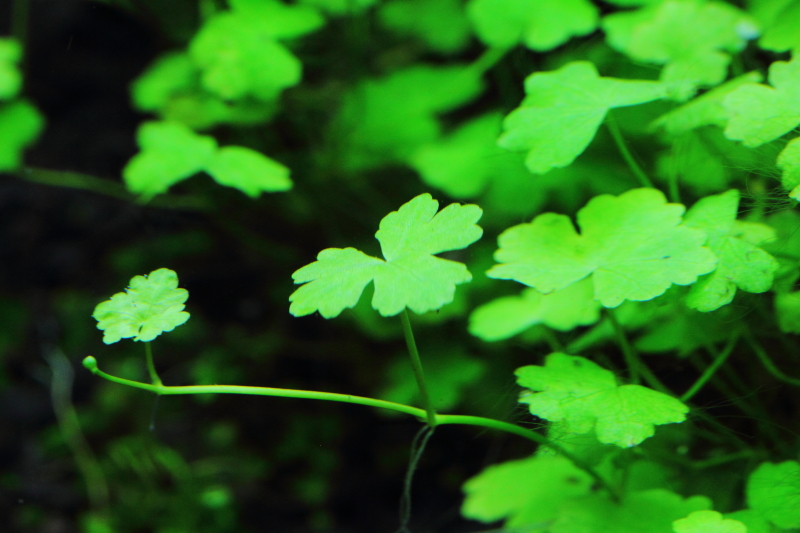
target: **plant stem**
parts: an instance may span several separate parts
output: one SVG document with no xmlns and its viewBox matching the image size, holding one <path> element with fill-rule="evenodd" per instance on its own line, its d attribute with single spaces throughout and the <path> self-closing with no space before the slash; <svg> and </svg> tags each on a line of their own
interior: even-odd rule
<svg viewBox="0 0 800 533">
<path fill-rule="evenodd" d="M 749 329 L 745 329 L 744 335 L 746 340 L 758 358 L 770 374 L 771 374 L 777 379 L 791 385 L 800 387 L 800 379 L 793 378 L 785 374 L 776 366 L 762 346 L 758 342 Z"/>
<path fill-rule="evenodd" d="M 733 333 L 729 339 L 723 351 L 717 354 L 713 362 L 702 374 L 689 390 L 680 397 L 681 402 L 686 402 L 692 397 L 707 383 L 726 360 L 733 350 L 739 337 L 739 331 Z"/>
<path fill-rule="evenodd" d="M 410 357 L 413 371 L 419 388 L 421 402 L 426 412 L 427 424 L 432 428 L 437 425 L 437 417 L 432 405 L 425 381 L 422 365 L 413 334 L 407 309 L 404 309 L 401 315 L 402 326 Z"/>
<path fill-rule="evenodd" d="M 621 325 L 618 321 L 613 311 L 607 308 L 606 313 L 614 329 L 616 337 L 624 356 L 629 369 L 630 379 L 632 384 L 640 384 L 640 375 L 651 388 L 668 395 L 675 396 L 644 363 L 640 358 L 638 353 L 629 342 Z"/>
<path fill-rule="evenodd" d="M 145 342 L 146 361 L 147 363 L 148 372 L 150 376 L 152 384 L 156 386 L 162 386 L 163 384 L 158 375 L 154 364 L 152 350 L 150 342 Z"/>
<path fill-rule="evenodd" d="M 112 382 L 148 391 L 161 395 L 216 394 L 237 394 L 309 399 L 347 403 L 387 409 L 411 415 L 422 421 L 427 421 L 428 414 L 425 410 L 406 405 L 388 401 L 344 394 L 302 390 L 249 386 L 223 385 L 171 386 L 147 384 L 110 375 L 100 370 L 94 357 L 88 355 L 83 361 L 83 366 L 95 375 Z M 590 466 L 557 444 L 534 432 L 513 424 L 489 418 L 461 415 L 436 415 L 436 425 L 455 424 L 479 426 L 511 433 L 548 447 L 561 454 L 587 473 L 618 502 L 620 497 L 616 490 Z"/>
<path fill-rule="evenodd" d="M 639 181 L 643 187 L 653 188 L 653 184 L 641 167 L 636 161 L 628 148 L 617 124 L 610 111 L 606 120 L 606 125 L 622 156 L 635 176 Z"/>
</svg>

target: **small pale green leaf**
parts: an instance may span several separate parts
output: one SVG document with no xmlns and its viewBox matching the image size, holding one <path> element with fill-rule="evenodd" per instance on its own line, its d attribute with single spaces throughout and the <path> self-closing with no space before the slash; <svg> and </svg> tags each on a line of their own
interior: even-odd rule
<svg viewBox="0 0 800 533">
<path fill-rule="evenodd" d="M 749 507 L 756 511 L 779 528 L 784 529 L 800 528 L 800 464 L 796 461 L 786 461 L 778 464 L 767 462 L 763 463 L 750 475 L 746 487 L 746 496 Z"/>
<path fill-rule="evenodd" d="M 591 280 L 587 278 L 560 290 L 545 295 L 532 288 L 525 289 L 520 296 L 501 297 L 479 307 L 470 315 L 469 332 L 486 341 L 493 341 L 505 339 L 522 332 L 535 324 L 542 324 L 561 331 L 568 331 L 580 326 L 593 324 L 599 320 L 600 305 L 594 298 L 594 291 Z"/>
<path fill-rule="evenodd" d="M 567 42 L 572 37 L 585 35 L 597 29 L 598 13 L 597 7 L 587 0 L 470 0 L 467 6 L 467 13 L 475 28 L 478 37 L 488 46 L 500 48 L 509 48 L 521 43 L 532 50 L 547 51 Z"/>
<path fill-rule="evenodd" d="M 375 289 L 372 304 L 383 316 L 393 316 L 408 308 L 419 314 L 438 308 L 452 301 L 456 285 L 472 280 L 471 275 L 462 263 L 435 257 L 437 253 L 464 248 L 480 238 L 483 230 L 475 224 L 483 212 L 478 206 L 453 204 L 437 212 L 439 203 L 428 194 L 422 194 L 402 206 L 399 210 L 385 216 L 375 237 L 380 241 L 384 260 L 372 257 L 352 248 L 323 250 L 318 256 L 317 261 L 301 268 L 293 274 L 294 283 L 305 283 L 290 296 L 290 312 L 295 316 L 303 316 L 318 311 L 326 318 L 334 317 L 357 303 L 363 289 L 370 281 L 374 281 Z"/>
<path fill-rule="evenodd" d="M 590 275 L 595 286 L 595 297 L 605 307 L 616 307 L 625 300 L 649 300 L 664 293 L 672 284 L 687 285 L 695 282 L 698 276 L 713 271 L 717 261 L 710 250 L 703 245 L 707 238 L 705 232 L 680 224 L 684 208 L 681 204 L 669 204 L 661 191 L 643 188 L 631 190 L 617 197 L 610 195 L 597 196 L 578 212 L 578 224 L 582 231 L 579 235 L 568 217 L 552 213 L 537 216 L 531 223 L 517 225 L 503 232 L 498 239 L 499 247 L 494 259 L 500 263 L 486 273 L 491 278 L 512 279 L 546 293 L 562 289 Z"/>
<path fill-rule="evenodd" d="M 511 461 L 489 467 L 476 476 L 469 479 L 462 487 L 466 495 L 461 511 L 464 517 L 490 523 L 504 518 L 506 528 L 547 522 L 556 518 L 560 504 L 566 500 L 588 494 L 591 490 L 592 480 L 585 472 L 577 468 L 567 459 L 561 456 L 537 455 L 526 459 Z"/>
<path fill-rule="evenodd" d="M 610 108 L 635 105 L 663 98 L 666 94 L 666 86 L 659 82 L 623 80 L 599 77 L 594 64 L 584 61 L 569 63 L 555 71 L 534 73 L 525 79 L 526 98 L 521 105 L 507 116 L 504 122 L 504 134 L 497 140 L 500 146 L 509 150 L 527 152 L 526 164 L 531 172 L 542 174 L 555 167 L 568 166 L 587 148 Z"/>
<path fill-rule="evenodd" d="M 19 99 L 0 105 L 0 171 L 16 170 L 22 163 L 22 153 L 25 147 L 31 144 L 39 135 L 43 129 L 45 122 L 44 118 L 36 108 L 25 100 Z"/>
<path fill-rule="evenodd" d="M 131 338 L 135 341 L 147 342 L 151 341 L 164 332 L 172 331 L 176 327 L 186 322 L 191 315 L 183 310 L 189 293 L 184 289 L 178 288 L 178 278 L 176 273 L 170 269 L 162 268 L 152 272 L 148 275 L 133 277 L 125 291 L 114 295 L 108 300 L 97 305 L 92 316 L 98 321 L 97 328 L 104 331 L 103 343 L 108 344 L 116 343 L 123 338 Z"/>
<path fill-rule="evenodd" d="M 400 34 L 417 37 L 432 50 L 443 53 L 455 53 L 463 49 L 468 45 L 471 34 L 471 28 L 464 9 L 463 3 L 459 0 L 392 0 L 382 4 L 378 13 L 381 24 L 387 28 Z"/>
<path fill-rule="evenodd" d="M 703 312 L 712 311 L 731 302 L 738 288 L 750 293 L 761 293 L 770 289 L 779 266 L 777 260 L 771 255 L 756 245 L 740 237 L 745 230 L 752 233 L 753 228 L 749 227 L 744 228 L 735 220 L 738 211 L 739 197 L 739 190 L 730 190 L 725 193 L 702 198 L 684 216 L 684 225 L 705 231 L 708 235 L 707 245 L 718 259 L 716 270 L 693 285 L 686 299 L 687 306 Z M 774 240 L 774 231 L 768 226 L 760 224 L 765 240 Z"/>
<path fill-rule="evenodd" d="M 729 118 L 724 134 L 729 138 L 742 141 L 745 146 L 756 147 L 780 137 L 795 128 L 800 122 L 800 58 L 795 57 L 790 62 L 774 61 L 769 68 L 769 81 L 771 86 L 753 83 L 746 83 L 741 85 L 727 95 L 722 101 Z"/>
<path fill-rule="evenodd" d="M 756 37 L 758 33 L 755 23 L 749 16 L 727 3 L 703 0 L 665 0 L 660 3 L 636 11 L 615 13 L 604 18 L 602 24 L 610 46 L 626 54 L 634 60 L 664 65 L 660 79 L 671 86 L 675 98 L 681 100 L 691 97 L 698 86 L 714 86 L 725 80 L 730 59 L 728 52 L 737 52 L 743 49 L 748 39 Z"/>
<path fill-rule="evenodd" d="M 212 137 L 197 134 L 180 122 L 163 122 L 147 122 L 141 125 L 137 133 L 137 140 L 141 151 L 131 159 L 123 170 L 123 177 L 129 190 L 148 198 L 167 191 L 169 187 L 201 171 L 213 158 L 217 150 L 217 143 Z"/>
<path fill-rule="evenodd" d="M 585 433 L 594 429 L 600 442 L 625 447 L 637 445 L 654 434 L 654 426 L 684 421 L 689 408 L 677 399 L 639 385 L 628 385 L 618 386 L 613 373 L 582 357 L 554 353 L 547 356 L 544 366 L 529 365 L 516 370 L 518 384 L 527 390 L 520 395 L 520 402 L 527 404 L 532 414 L 550 421 L 564 421 L 572 433 Z"/>
<path fill-rule="evenodd" d="M 22 48 L 16 40 L 5 38 L 0 38 L 0 100 L 5 100 L 13 98 L 17 96 L 22 86 L 22 75 L 19 69 L 18 64 L 22 56 Z"/>
<path fill-rule="evenodd" d="M 289 190 L 292 186 L 292 182 L 289 176 L 290 172 L 288 168 L 256 151 L 244 147 L 234 146 L 227 146 L 219 149 L 215 155 L 207 165 L 205 169 L 219 184 L 236 188 L 253 198 L 257 197 L 263 192 L 273 192 Z"/>
<path fill-rule="evenodd" d="M 677 135 L 702 126 L 713 125 L 724 127 L 728 120 L 728 113 L 723 105 L 723 101 L 726 96 L 739 87 L 746 84 L 753 84 L 761 82 L 763 78 L 759 72 L 753 71 L 740 76 L 714 88 L 672 111 L 660 117 L 653 122 L 653 127 L 662 127 L 670 134 Z"/>
<path fill-rule="evenodd" d="M 747 527 L 741 522 L 736 520 L 725 518 L 719 512 L 708 510 L 694 511 L 686 517 L 673 522 L 673 529 L 675 533 L 748 533 Z"/>
</svg>

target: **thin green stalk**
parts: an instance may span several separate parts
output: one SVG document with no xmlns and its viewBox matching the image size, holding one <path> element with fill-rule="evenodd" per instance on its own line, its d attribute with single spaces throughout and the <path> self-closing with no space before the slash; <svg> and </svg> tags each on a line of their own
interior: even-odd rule
<svg viewBox="0 0 800 533">
<path fill-rule="evenodd" d="M 408 348 L 412 366 L 419 390 L 422 404 L 427 414 L 427 422 L 430 427 L 435 427 L 437 423 L 437 418 L 431 402 L 424 376 L 422 365 L 413 334 L 407 309 L 404 309 L 400 316 L 401 316 L 402 327 Z"/>
<path fill-rule="evenodd" d="M 617 124 L 610 112 L 609 113 L 606 120 L 606 124 L 612 137 L 622 156 L 635 176 L 644 187 L 655 187 L 652 182 L 635 159 L 628 148 Z"/>
<path fill-rule="evenodd" d="M 152 350 L 150 342 L 145 342 L 146 359 L 148 371 L 153 385 L 160 386 L 163 384 L 158 375 L 154 364 Z"/>
<path fill-rule="evenodd" d="M 509 50 L 508 48 L 489 48 L 484 51 L 482 55 L 471 64 L 469 68 L 477 71 L 482 74 L 490 69 L 502 59 Z"/>
<path fill-rule="evenodd" d="M 765 349 L 759 344 L 757 340 L 747 328 L 744 334 L 746 340 L 760 361 L 770 374 L 771 374 L 777 379 L 791 385 L 800 387 L 800 379 L 790 377 L 782 372 L 774 363 L 770 358 Z"/>
<path fill-rule="evenodd" d="M 225 385 L 169 386 L 147 384 L 110 375 L 100 370 L 94 357 L 88 356 L 83 361 L 83 366 L 97 376 L 112 382 L 144 390 L 161 395 L 214 394 L 237 394 L 312 399 L 362 405 L 391 410 L 411 415 L 422 421 L 427 421 L 428 414 L 425 410 L 402 404 L 383 400 L 344 394 L 302 390 L 247 386 Z M 483 417 L 460 415 L 435 415 L 435 425 L 455 424 L 479 426 L 515 434 L 541 445 L 547 446 L 561 454 L 587 473 L 617 501 L 620 497 L 617 491 L 590 466 L 557 444 L 534 432 L 510 423 Z"/>
<path fill-rule="evenodd" d="M 624 330 L 611 309 L 606 309 L 606 313 L 613 327 L 619 345 L 622 351 L 629 369 L 630 379 L 632 384 L 640 384 L 640 375 L 651 388 L 668 395 L 673 396 L 672 393 L 644 363 L 640 358 L 638 353 L 630 343 L 625 334 Z"/>
<path fill-rule="evenodd" d="M 717 355 L 712 363 L 702 374 L 689 390 L 680 397 L 681 402 L 686 402 L 696 394 L 707 383 L 726 360 L 733 350 L 739 337 L 739 332 L 737 331 L 732 334 L 722 352 Z"/>
</svg>

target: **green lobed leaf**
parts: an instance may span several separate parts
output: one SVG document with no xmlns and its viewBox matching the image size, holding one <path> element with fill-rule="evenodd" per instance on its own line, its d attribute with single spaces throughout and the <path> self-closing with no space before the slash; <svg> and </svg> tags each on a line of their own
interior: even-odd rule
<svg viewBox="0 0 800 533">
<path fill-rule="evenodd" d="M 734 189 L 718 195 L 708 196 L 699 200 L 685 215 L 684 222 L 686 226 L 701 229 L 709 235 L 707 245 L 718 259 L 717 268 L 692 286 L 686 301 L 688 306 L 703 312 L 711 311 L 731 302 L 738 288 L 750 293 L 761 293 L 770 289 L 779 266 L 776 259 L 757 245 L 761 242 L 748 242 L 747 235 L 757 234 L 765 240 L 775 240 L 774 230 L 767 225 L 736 221 L 739 201 L 739 191 Z M 759 226 L 760 231 L 752 230 L 753 225 Z"/>
<path fill-rule="evenodd" d="M 386 77 L 362 81 L 346 95 L 329 132 L 331 143 L 337 147 L 336 154 L 341 160 L 341 165 L 352 170 L 372 168 L 391 162 L 406 161 L 415 150 L 424 144 L 433 142 L 441 135 L 441 126 L 435 115 L 452 110 L 471 100 L 483 91 L 484 86 L 479 72 L 466 66 L 461 65 L 438 67 L 427 65 L 416 65 L 393 73 Z"/>
<path fill-rule="evenodd" d="M 303 6 L 289 6 L 274 0 L 231 0 L 231 11 L 220 12 L 207 19 L 189 44 L 189 54 L 195 64 L 203 71 L 202 80 L 205 87 L 225 99 L 236 99 L 249 95 L 262 100 L 273 100 L 283 89 L 298 84 L 301 78 L 302 63 L 278 40 L 297 37 L 320 27 L 324 21 L 314 9 Z"/>
<path fill-rule="evenodd" d="M 176 327 L 186 322 L 190 316 L 184 309 L 184 304 L 188 298 L 188 291 L 178 288 L 178 278 L 176 273 L 170 269 L 162 268 L 152 272 L 148 275 L 133 277 L 125 291 L 114 295 L 108 300 L 97 305 L 92 315 L 98 322 L 97 328 L 104 331 L 103 343 L 108 344 L 116 343 L 123 338 L 131 338 L 135 341 L 147 342 L 151 341 L 164 332 L 172 331 Z"/>
<path fill-rule="evenodd" d="M 447 54 L 456 53 L 462 50 L 468 45 L 472 32 L 461 0 L 392 0 L 382 4 L 378 12 L 379 20 L 383 26 L 399 34 L 417 37 L 422 41 L 432 50 Z"/>
<path fill-rule="evenodd" d="M 166 192 L 171 186 L 203 170 L 215 155 L 218 145 L 212 137 L 195 134 L 189 127 L 177 122 L 165 122 L 146 122 L 141 125 L 137 133 L 137 141 L 141 150 L 131 159 L 123 170 L 123 177 L 128 189 L 147 198 Z"/>
<path fill-rule="evenodd" d="M 541 456 L 535 455 L 526 459 L 511 461 L 489 467 L 467 481 L 462 488 L 466 495 L 461 511 L 464 517 L 485 522 L 491 522 L 505 518 L 505 527 L 515 527 L 524 525 L 545 523 L 556 518 L 560 504 L 568 499 L 585 495 L 590 492 L 593 480 L 583 471 L 574 466 L 568 459 L 560 456 Z"/>
<path fill-rule="evenodd" d="M 685 518 L 679 519 L 673 522 L 673 529 L 675 533 L 748 533 L 748 529 L 744 523 L 733 519 L 725 518 L 719 512 L 708 510 L 702 510 L 698 511 L 694 511 Z"/>
<path fill-rule="evenodd" d="M 249 196 L 255 198 L 263 192 L 275 192 L 289 190 L 293 184 L 289 176 L 290 172 L 288 168 L 258 152 L 245 147 L 235 146 L 221 147 L 206 166 L 205 170 L 217 182 L 222 185 L 237 188 Z"/>
<path fill-rule="evenodd" d="M 762 35 L 758 42 L 759 47 L 776 52 L 783 52 L 800 49 L 800 3 L 795 0 L 762 0 L 760 1 L 751 1 L 749 8 L 763 30 Z"/>
<path fill-rule="evenodd" d="M 712 89 L 660 117 L 653 122 L 652 126 L 662 128 L 674 136 L 702 126 L 713 125 L 724 127 L 728 120 L 728 113 L 723 104 L 725 97 L 739 87 L 749 83 L 760 83 L 763 78 L 759 72 L 755 71 L 742 75 Z"/>
<path fill-rule="evenodd" d="M 36 139 L 44 128 L 45 119 L 36 108 L 25 100 L 18 99 L 7 103 L 0 104 L 0 171 L 16 170 L 21 165 L 23 149 Z"/>
<path fill-rule="evenodd" d="M 236 146 L 218 147 L 214 137 L 196 134 L 185 124 L 171 121 L 145 122 L 139 129 L 137 138 L 141 151 L 131 159 L 123 170 L 123 177 L 129 190 L 147 199 L 165 192 L 173 185 L 190 177 L 198 172 L 205 171 L 221 185 L 233 187 L 254 198 L 265 192 L 276 192 L 288 190 L 292 185 L 288 168 L 256 151 L 243 147 Z"/>
<path fill-rule="evenodd" d="M 520 333 L 536 324 L 542 324 L 561 331 L 568 331 L 580 326 L 593 324 L 599 320 L 599 304 L 594 298 L 594 290 L 590 279 L 586 278 L 563 289 L 545 295 L 532 288 L 526 289 L 518 296 L 501 297 L 481 306 L 474 310 L 469 319 L 469 332 L 485 341 L 495 341 L 505 339 Z"/>
<path fill-rule="evenodd" d="M 558 518 L 551 524 L 547 533 L 668 533 L 673 521 L 686 516 L 694 511 L 708 509 L 711 505 L 710 499 L 702 496 L 695 496 L 684 499 L 678 494 L 661 488 L 635 492 L 625 495 L 621 504 L 614 503 L 605 494 L 596 494 L 568 500 L 561 506 Z"/>
<path fill-rule="evenodd" d="M 642 188 L 631 190 L 616 197 L 609 195 L 598 195 L 577 213 L 578 224 L 582 232 L 578 234 L 569 218 L 563 215 L 548 213 L 537 216 L 531 223 L 521 224 L 508 229 L 500 235 L 495 260 L 499 262 L 486 273 L 491 278 L 512 279 L 546 293 L 562 289 L 588 276 L 592 276 L 596 299 L 606 307 L 616 307 L 625 300 L 649 300 L 664 293 L 672 284 L 687 285 L 695 282 L 698 276 L 713 271 L 717 259 L 705 245 L 706 235 L 703 231 L 681 225 L 682 204 L 669 204 L 661 191 Z"/>
<path fill-rule="evenodd" d="M 19 69 L 18 64 L 22 57 L 22 47 L 16 40 L 8 38 L 0 38 L 0 101 L 10 99 L 17 96 L 22 87 L 22 75 Z"/>
<path fill-rule="evenodd" d="M 369 256 L 353 248 L 340 249 L 332 248 L 321 251 L 316 261 L 296 271 L 292 276 L 296 284 L 304 284 L 290 296 L 290 313 L 297 317 L 319 311 L 324 318 L 332 318 L 356 304 L 366 285 L 373 280 L 375 288 L 372 305 L 382 316 L 393 316 L 408 308 L 419 314 L 438 308 L 452 301 L 456 285 L 470 281 L 472 276 L 462 263 L 435 257 L 437 253 L 464 248 L 480 238 L 483 230 L 475 224 L 483 213 L 478 206 L 453 204 L 437 212 L 439 203 L 426 193 L 416 197 L 382 219 L 376 237 L 380 242 L 384 260 Z"/>
<path fill-rule="evenodd" d="M 749 476 L 746 487 L 746 494 L 748 506 L 778 527 L 782 529 L 800 528 L 800 464 L 796 461 L 786 461 L 778 464 L 767 462 L 763 463 Z"/>
<path fill-rule="evenodd" d="M 730 57 L 727 52 L 737 52 L 743 49 L 748 39 L 756 37 L 758 33 L 755 23 L 748 15 L 727 3 L 703 0 L 666 0 L 636 11 L 611 14 L 603 19 L 602 26 L 607 35 L 607 42 L 613 48 L 626 54 L 634 60 L 664 65 L 660 79 L 671 86 L 671 92 L 677 100 L 684 100 L 692 96 L 698 86 L 714 86 L 725 80 Z"/>
<path fill-rule="evenodd" d="M 560 353 L 553 353 L 547 356 L 544 366 L 529 365 L 516 370 L 518 384 L 527 390 L 520 395 L 520 403 L 528 404 L 531 414 L 550 421 L 565 421 L 571 433 L 585 433 L 594 429 L 600 442 L 625 447 L 637 445 L 654 434 L 654 425 L 684 422 L 688 407 L 677 399 L 639 385 L 626 385 L 618 386 L 613 373 L 584 358 Z"/>
<path fill-rule="evenodd" d="M 596 29 L 598 20 L 598 10 L 589 0 L 470 0 L 467 6 L 467 12 L 480 40 L 490 47 L 509 48 L 521 43 L 532 50 L 547 51 L 567 42 L 570 38 L 591 33 Z"/>
<path fill-rule="evenodd" d="M 534 73 L 525 79 L 526 96 L 521 105 L 507 116 L 504 122 L 504 132 L 497 143 L 506 150 L 527 151 L 526 165 L 531 172 L 542 174 L 555 167 L 563 167 L 572 163 L 588 146 L 610 108 L 635 105 L 666 97 L 666 85 L 659 82 L 623 80 L 599 77 L 594 64 L 584 61 L 577 61 L 568 64 L 555 71 Z"/>
<path fill-rule="evenodd" d="M 789 141 L 779 155 L 776 164 L 778 168 L 782 171 L 781 180 L 782 187 L 787 190 L 790 197 L 796 200 L 800 201 L 800 138 L 796 138 Z"/>
<path fill-rule="evenodd" d="M 725 133 L 728 138 L 741 141 L 745 146 L 756 147 L 780 137 L 795 128 L 800 122 L 800 59 L 794 57 L 790 62 L 776 61 L 771 64 L 768 77 L 771 86 L 754 83 L 746 83 L 741 85 L 727 95 L 722 101 L 729 118 Z"/>
</svg>

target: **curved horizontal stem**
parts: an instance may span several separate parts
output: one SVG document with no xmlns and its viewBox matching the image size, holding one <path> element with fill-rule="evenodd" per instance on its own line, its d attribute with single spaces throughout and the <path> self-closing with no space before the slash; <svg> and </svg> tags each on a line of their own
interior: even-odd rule
<svg viewBox="0 0 800 533">
<path fill-rule="evenodd" d="M 95 375 L 115 383 L 145 390 L 160 395 L 212 394 L 239 394 L 312 399 L 347 403 L 392 410 L 414 416 L 422 422 L 428 423 L 428 414 L 425 410 L 403 404 L 371 398 L 338 393 L 251 386 L 223 385 L 169 386 L 143 383 L 114 376 L 99 370 L 95 357 L 89 356 L 83 360 L 83 366 Z M 619 500 L 619 493 L 590 466 L 574 455 L 542 435 L 513 424 L 493 419 L 475 416 L 434 414 L 435 425 L 458 424 L 479 426 L 511 433 L 548 447 L 567 458 L 593 478 L 597 484 L 607 490 L 613 499 Z"/>
</svg>

